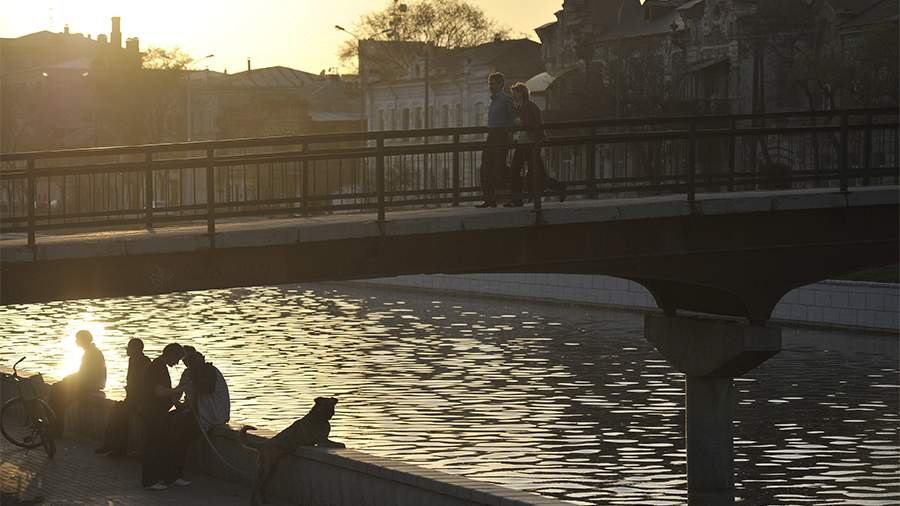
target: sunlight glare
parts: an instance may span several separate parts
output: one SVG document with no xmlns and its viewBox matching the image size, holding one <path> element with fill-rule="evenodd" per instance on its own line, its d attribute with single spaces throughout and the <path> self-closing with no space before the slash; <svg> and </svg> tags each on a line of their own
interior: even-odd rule
<svg viewBox="0 0 900 506">
<path fill-rule="evenodd" d="M 80 365 L 83 352 L 75 343 L 75 334 L 80 330 L 88 330 L 93 336 L 94 343 L 102 350 L 106 349 L 106 332 L 103 322 L 94 321 L 93 315 L 89 312 L 81 313 L 78 318 L 69 322 L 59 339 L 59 345 L 62 347 L 63 357 L 56 369 L 51 372 L 54 376 L 60 378 L 78 371 Z"/>
</svg>

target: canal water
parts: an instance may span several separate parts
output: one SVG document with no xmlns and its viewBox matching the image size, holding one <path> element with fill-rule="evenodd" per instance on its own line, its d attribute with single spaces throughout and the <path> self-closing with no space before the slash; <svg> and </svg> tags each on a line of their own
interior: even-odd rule
<svg viewBox="0 0 900 506">
<path fill-rule="evenodd" d="M 683 438 L 684 381 L 642 337 L 642 316 L 633 313 L 395 291 L 346 285 L 309 285 L 190 292 L 158 296 L 0 307 L 0 364 L 9 366 L 20 356 L 28 356 L 22 367 L 58 376 L 76 371 L 80 355 L 73 342 L 75 330 L 90 329 L 106 356 L 109 370 L 108 397 L 121 398 L 126 369 L 125 344 L 130 337 L 142 337 L 152 357 L 169 341 L 195 345 L 225 374 L 232 392 L 232 419 L 278 431 L 307 412 L 315 396 L 334 395 L 340 399 L 331 437 L 359 450 L 514 488 L 585 504 L 680 504 L 686 501 L 686 461 Z M 897 504 L 900 500 L 900 384 L 898 336 L 785 329 L 783 352 L 737 382 L 736 468 L 739 498 L 746 504 Z"/>
</svg>

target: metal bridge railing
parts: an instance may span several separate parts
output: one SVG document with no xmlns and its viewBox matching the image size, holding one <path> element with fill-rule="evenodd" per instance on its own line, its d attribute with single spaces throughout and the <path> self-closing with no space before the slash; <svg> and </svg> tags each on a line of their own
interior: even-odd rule
<svg viewBox="0 0 900 506">
<path fill-rule="evenodd" d="M 389 210 L 458 205 L 480 199 L 481 154 L 488 129 L 484 127 L 453 128 L 276 137 L 0 154 L 0 233 L 26 233 L 29 246 L 35 245 L 37 232 L 68 229 L 109 230 L 138 226 L 150 228 L 169 223 L 205 221 L 213 246 L 217 221 L 250 216 L 308 216 L 332 213 L 373 212 L 383 222 Z M 565 122 L 545 124 L 547 138 L 539 148 L 548 173 L 564 183 L 572 198 L 592 198 L 682 194 L 692 202 L 698 192 L 755 191 L 777 189 L 829 187 L 845 192 L 852 186 L 898 184 L 898 109 L 856 110 Z M 534 211 L 541 213 L 541 198 L 533 199 Z"/>
</svg>

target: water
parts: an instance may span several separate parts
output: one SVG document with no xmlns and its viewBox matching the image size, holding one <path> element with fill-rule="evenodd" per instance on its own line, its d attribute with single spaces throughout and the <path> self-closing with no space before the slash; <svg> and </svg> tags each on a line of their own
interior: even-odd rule
<svg viewBox="0 0 900 506">
<path fill-rule="evenodd" d="M 585 504 L 678 504 L 686 501 L 686 458 L 683 439 L 683 380 L 642 337 L 642 318 L 636 314 L 333 285 L 305 285 L 193 292 L 161 296 L 0 307 L 0 329 L 4 338 L 0 364 L 9 365 L 20 356 L 29 355 L 24 367 L 59 376 L 77 370 L 79 355 L 72 338 L 79 328 L 92 329 L 109 365 L 108 396 L 121 399 L 126 365 L 124 346 L 130 337 L 142 337 L 152 358 L 170 341 L 194 344 L 225 373 L 232 393 L 232 419 L 278 431 L 306 412 L 317 395 L 335 395 L 340 399 L 331 437 L 356 449 L 473 478 Z M 739 497 L 747 504 L 895 504 L 900 501 L 898 337 L 788 329 L 783 353 L 739 380 L 735 450 Z"/>
</svg>

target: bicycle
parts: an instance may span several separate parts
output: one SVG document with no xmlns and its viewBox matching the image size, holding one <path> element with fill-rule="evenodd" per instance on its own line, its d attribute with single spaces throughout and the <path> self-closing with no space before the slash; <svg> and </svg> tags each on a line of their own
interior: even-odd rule
<svg viewBox="0 0 900 506">
<path fill-rule="evenodd" d="M 22 357 L 13 367 L 13 374 L 0 373 L 0 377 L 3 381 L 10 380 L 15 383 L 18 395 L 4 402 L 0 411 L 0 432 L 9 441 L 15 445 L 27 449 L 32 449 L 42 445 L 50 459 L 54 457 L 56 450 L 56 445 L 50 429 L 55 419 L 54 411 L 43 398 L 49 389 L 40 374 L 35 374 L 24 379 L 18 375 L 16 368 L 26 357 Z"/>
</svg>

